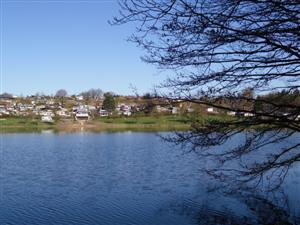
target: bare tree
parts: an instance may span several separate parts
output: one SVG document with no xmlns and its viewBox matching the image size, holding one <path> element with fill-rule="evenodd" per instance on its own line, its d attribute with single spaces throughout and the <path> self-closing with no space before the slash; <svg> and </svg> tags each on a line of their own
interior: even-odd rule
<svg viewBox="0 0 300 225">
<path fill-rule="evenodd" d="M 60 104 L 64 105 L 66 96 L 67 96 L 67 91 L 65 89 L 61 89 L 57 91 L 55 95 L 55 97 L 59 99 L 60 103 Z"/>
<path fill-rule="evenodd" d="M 66 97 L 67 95 L 67 91 L 65 89 L 61 89 L 57 91 L 55 96 L 58 97 Z"/>
<path fill-rule="evenodd" d="M 82 96 L 86 99 L 97 99 L 102 98 L 104 94 L 102 90 L 100 89 L 92 89 L 94 88 L 90 89 L 87 91 L 81 93 Z"/>
<path fill-rule="evenodd" d="M 205 124 L 200 123 L 195 120 L 192 132 L 178 133 L 176 137 L 168 139 L 179 144 L 187 145 L 204 156 L 215 157 L 219 163 L 213 168 L 208 168 L 207 172 L 213 176 L 224 181 L 233 178 L 241 184 L 248 183 L 255 187 L 267 178 L 274 178 L 273 188 L 278 187 L 283 180 L 291 166 L 300 161 L 300 141 L 279 147 L 278 143 L 293 137 L 299 138 L 300 124 L 299 125 L 300 105 L 293 102 L 274 101 L 267 98 L 256 98 L 253 91 L 259 94 L 280 91 L 293 92 L 300 88 L 300 1 L 296 0 L 283 1 L 277 0 L 125 0 L 121 0 L 121 8 L 120 15 L 113 20 L 112 24 L 122 24 L 130 22 L 137 24 L 137 30 L 130 39 L 146 50 L 146 55 L 142 58 L 145 62 L 157 65 L 160 69 L 171 69 L 174 73 L 161 87 L 174 91 L 166 96 L 171 99 L 178 99 L 215 107 L 221 110 L 252 115 L 248 117 L 233 117 L 228 120 L 219 121 L 215 120 L 209 121 Z M 240 141 L 234 146 L 216 150 L 212 147 L 221 145 L 238 136 Z M 259 160 L 242 160 L 240 159 L 255 154 L 264 156 Z M 247 107 L 232 107 L 238 104 L 224 104 L 224 102 L 237 103 L 241 101 L 247 102 Z M 255 107 L 251 107 L 259 104 L 270 105 L 269 110 L 259 110 Z M 225 166 L 231 160 L 240 162 L 234 167 Z M 265 148 L 273 151 L 263 155 Z M 252 92 L 240 93 L 246 89 Z"/>
</svg>

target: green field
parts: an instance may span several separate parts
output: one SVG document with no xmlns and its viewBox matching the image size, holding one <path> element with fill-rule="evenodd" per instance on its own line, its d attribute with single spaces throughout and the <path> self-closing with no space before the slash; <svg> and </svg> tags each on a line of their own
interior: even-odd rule
<svg viewBox="0 0 300 225">
<path fill-rule="evenodd" d="M 21 118 L 15 117 L 11 117 L 9 118 L 1 118 L 0 121 L 0 125 L 1 127 L 16 126 L 34 127 L 39 127 L 44 126 L 42 127 L 46 126 L 47 127 L 52 126 L 55 124 L 49 123 L 45 123 L 43 122 L 39 119 L 30 118 L 26 117 L 19 117 Z"/>
<path fill-rule="evenodd" d="M 55 126 L 55 124 L 46 123 L 42 123 L 40 119 L 36 119 L 24 117 L 21 118 L 17 117 L 11 117 L 9 118 L 1 118 L 0 121 L 0 132 L 4 133 L 17 132 L 38 132 L 42 130 L 49 129 L 53 129 Z"/>
<path fill-rule="evenodd" d="M 175 116 L 169 115 L 167 116 L 148 116 L 128 117 L 123 117 L 109 118 L 105 118 L 105 117 L 94 119 L 97 121 L 104 122 L 102 123 L 122 124 L 154 124 L 158 125 L 167 124 L 171 125 L 178 124 L 186 124 L 190 123 L 190 119 L 186 117 L 182 116 Z"/>
<path fill-rule="evenodd" d="M 229 117 L 220 115 L 191 115 L 187 116 L 171 115 L 156 115 L 146 116 L 121 117 L 96 117 L 83 124 L 72 120 L 59 120 L 53 123 L 44 123 L 38 118 L 23 117 L 21 118 L 16 117 L 12 118 L 4 118 L 0 119 L 0 132 L 4 133 L 9 132 L 37 132 L 50 129 L 57 131 L 70 132 L 82 131 L 82 130 L 95 132 L 108 131 L 162 131 L 187 130 L 191 129 L 191 124 L 195 122 L 205 125 L 208 122 L 216 120 L 221 120 L 223 121 L 229 119 Z"/>
</svg>

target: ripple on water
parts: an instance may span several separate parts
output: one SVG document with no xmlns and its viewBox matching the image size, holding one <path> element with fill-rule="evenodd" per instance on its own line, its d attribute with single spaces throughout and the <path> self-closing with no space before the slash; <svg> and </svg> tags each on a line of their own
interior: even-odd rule
<svg viewBox="0 0 300 225">
<path fill-rule="evenodd" d="M 205 189 L 206 180 L 204 176 L 199 174 L 198 159 L 193 153 L 184 155 L 179 153 L 180 151 L 157 138 L 156 134 L 146 133 L 118 133 L 114 134 L 31 134 L 3 135 L 3 151 L 1 163 L 1 186 L 3 194 L 0 207 L 0 224 L 21 225 L 59 224 L 63 225 L 72 224 L 135 225 L 152 225 L 156 224 L 169 225 L 191 225 L 215 218 L 216 222 L 224 220 L 227 215 L 232 215 L 232 223 L 239 221 L 241 213 L 237 211 L 232 214 L 234 207 L 228 207 L 227 212 L 213 205 L 231 204 L 229 200 L 209 199 Z M 239 204 L 237 208 L 242 208 Z"/>
</svg>

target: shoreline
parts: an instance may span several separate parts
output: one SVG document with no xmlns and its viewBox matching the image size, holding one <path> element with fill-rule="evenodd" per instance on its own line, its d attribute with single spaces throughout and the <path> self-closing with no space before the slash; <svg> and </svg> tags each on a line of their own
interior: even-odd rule
<svg viewBox="0 0 300 225">
<path fill-rule="evenodd" d="M 63 132 L 104 132 L 124 132 L 128 131 L 145 132 L 152 132 L 175 131 L 187 131 L 191 129 L 190 123 L 186 123 L 178 122 L 172 123 L 168 121 L 164 122 L 159 121 L 155 123 L 151 123 L 146 121 L 142 122 L 138 121 L 134 123 L 131 121 L 135 118 L 128 118 L 128 122 L 125 117 L 125 119 L 121 121 L 115 120 L 117 121 L 111 120 L 105 121 L 94 120 L 81 122 L 81 121 L 66 120 L 62 120 L 51 123 L 44 123 L 37 120 L 31 119 L 14 118 L 13 120 L 0 120 L 0 133 L 28 133 L 32 132 L 35 133 L 39 133 L 44 131 Z"/>
</svg>

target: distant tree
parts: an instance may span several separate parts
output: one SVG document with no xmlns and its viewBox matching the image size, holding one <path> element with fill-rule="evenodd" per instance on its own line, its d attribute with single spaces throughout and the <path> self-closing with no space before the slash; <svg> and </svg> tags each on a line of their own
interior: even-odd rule
<svg viewBox="0 0 300 225">
<path fill-rule="evenodd" d="M 95 98 L 99 98 L 103 97 L 103 91 L 100 89 L 90 89 L 89 92 L 90 92 L 92 97 Z"/>
<path fill-rule="evenodd" d="M 65 98 L 67 95 L 67 91 L 65 89 L 61 89 L 57 91 L 55 97 L 59 99 L 60 103 L 63 105 L 65 102 Z"/>
<path fill-rule="evenodd" d="M 146 93 L 142 96 L 143 98 L 144 99 L 152 99 L 153 97 L 150 93 Z"/>
<path fill-rule="evenodd" d="M 99 99 L 103 97 L 103 91 L 100 89 L 93 89 L 93 88 L 89 90 L 81 93 L 81 94 L 86 101 L 88 101 L 92 99 Z"/>
<path fill-rule="evenodd" d="M 67 91 L 65 89 L 61 89 L 57 91 L 55 97 L 66 97 L 67 95 Z"/>
<path fill-rule="evenodd" d="M 104 99 L 103 103 L 102 108 L 110 112 L 113 112 L 115 110 L 116 106 L 116 102 L 114 97 L 113 94 L 108 92 L 109 93 L 105 93 L 104 95 Z"/>
<path fill-rule="evenodd" d="M 255 103 L 255 108 L 257 112 L 274 113 L 279 116 L 285 115 L 288 114 L 290 118 L 296 118 L 299 114 L 295 114 L 293 110 L 289 107 L 283 108 L 277 108 L 277 104 L 283 105 L 287 104 L 292 105 L 300 105 L 300 94 L 298 90 L 293 91 L 289 92 L 285 90 L 283 90 L 279 92 L 272 92 L 264 95 L 260 95 L 257 97 L 257 101 Z"/>
<path fill-rule="evenodd" d="M 141 111 L 146 114 L 152 114 L 154 112 L 155 106 L 158 104 L 154 104 L 156 103 L 151 99 L 146 99 L 148 100 L 144 102 L 141 106 Z"/>
<path fill-rule="evenodd" d="M 13 97 L 13 95 L 8 93 L 2 93 L 4 94 L 0 94 L 0 98 L 3 99 L 12 99 Z"/>
<path fill-rule="evenodd" d="M 46 95 L 42 92 L 38 92 L 33 96 L 37 98 L 41 98 Z"/>
<path fill-rule="evenodd" d="M 129 88 L 134 94 L 138 99 L 139 97 L 139 95 L 137 87 L 135 86 L 131 83 L 129 86 Z"/>
<path fill-rule="evenodd" d="M 254 92 L 253 88 L 244 88 L 239 95 L 239 98 L 236 98 L 240 101 L 238 101 L 238 105 L 236 109 L 239 109 L 241 111 L 248 111 L 253 112 L 254 102 L 252 101 L 254 98 Z M 236 101 L 234 98 L 233 101 Z"/>
<path fill-rule="evenodd" d="M 87 91 L 87 95 L 91 98 L 94 99 L 99 98 L 103 96 L 103 91 L 100 89 L 91 89 Z"/>
</svg>

